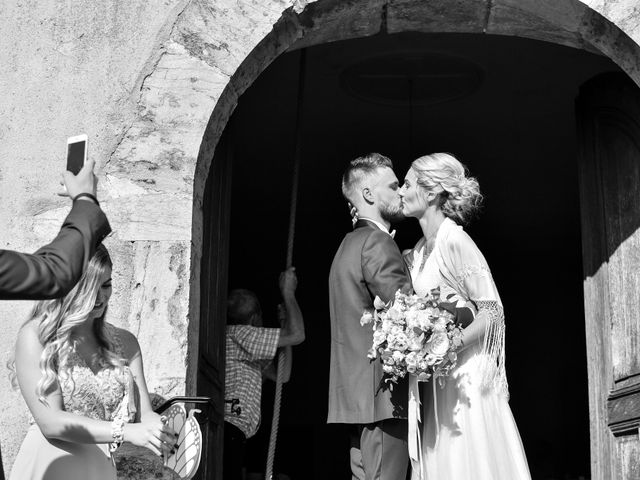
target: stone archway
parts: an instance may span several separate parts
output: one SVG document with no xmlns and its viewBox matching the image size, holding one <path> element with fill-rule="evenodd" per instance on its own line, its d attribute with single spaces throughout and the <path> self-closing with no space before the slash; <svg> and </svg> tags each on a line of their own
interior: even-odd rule
<svg viewBox="0 0 640 480">
<path fill-rule="evenodd" d="M 197 247 L 202 230 L 202 198 L 213 152 L 239 97 L 271 62 L 285 51 L 323 43 L 384 33 L 397 33 L 405 31 L 476 33 L 518 36 L 557 43 L 606 55 L 623 69 L 636 83 L 640 83 L 640 47 L 628 34 L 640 35 L 640 27 L 626 32 L 621 27 L 635 27 L 629 16 L 629 12 L 603 9 L 601 13 L 587 4 L 577 0 L 541 4 L 532 0 L 524 2 L 488 0 L 484 1 L 432 2 L 428 3 L 416 1 L 391 2 L 380 0 L 372 2 L 356 1 L 345 3 L 333 0 L 314 2 L 295 2 L 290 6 L 284 4 L 279 18 L 272 24 L 255 23 L 244 17 L 238 25 L 258 27 L 251 33 L 256 33 L 254 45 L 241 39 L 234 45 L 205 29 L 215 24 L 210 16 L 216 12 L 201 4 L 193 4 L 184 13 L 172 36 L 177 55 L 191 54 L 191 61 L 200 60 L 209 66 L 207 78 L 221 88 L 224 77 L 229 79 L 217 98 L 208 96 L 207 102 L 214 107 L 203 136 L 194 173 L 192 233 L 193 242 L 191 279 L 189 344 L 193 346 L 197 328 L 194 322 L 199 313 L 198 273 L 201 248 Z M 193 383 L 195 378 L 194 365 L 189 364 L 187 376 Z M 258 32 L 266 32 L 271 24 L 273 29 L 260 38 Z M 620 25 L 605 17 L 603 13 L 620 21 Z M 268 11 L 266 16 L 275 20 L 274 11 Z M 229 16 L 225 25 L 230 28 L 233 17 Z M 249 53 L 243 59 L 240 53 L 243 48 Z M 238 66 L 230 76 L 234 62 Z"/>
<path fill-rule="evenodd" d="M 173 265 L 168 266 L 178 280 L 169 290 L 157 283 L 173 310 L 172 324 L 179 332 L 186 332 L 187 338 L 174 353 L 187 364 L 183 390 L 194 394 L 197 374 L 203 222 L 203 197 L 214 151 L 240 96 L 272 61 L 287 50 L 344 39 L 405 31 L 478 33 L 519 36 L 558 43 L 604 54 L 624 69 L 636 83 L 640 83 L 640 47 L 632 38 L 640 37 L 639 22 L 622 9 L 604 6 L 596 9 L 581 1 L 544 2 L 504 0 L 472 0 L 421 2 L 416 0 L 339 2 L 335 0 L 266 2 L 260 11 L 248 3 L 210 3 L 202 0 L 184 3 L 157 57 L 151 62 L 148 74 L 141 81 L 139 115 L 104 169 L 106 175 L 118 180 L 121 163 L 137 162 L 139 166 L 134 175 L 139 180 L 154 177 L 149 193 L 155 193 L 156 213 L 165 212 L 166 218 L 156 219 L 169 227 L 152 238 L 170 251 Z M 166 391 L 182 390 L 177 384 Z M 164 202 L 172 208 L 156 208 Z M 188 279 L 190 288 L 181 287 Z M 134 217 L 131 211 L 123 215 Z"/>
<path fill-rule="evenodd" d="M 201 258 L 202 204 L 205 183 L 217 143 L 240 96 L 275 58 L 285 51 L 317 44 L 384 33 L 397 33 L 405 31 L 477 33 L 518 36 L 557 43 L 606 55 L 623 69 L 636 83 L 640 83 L 640 47 L 621 27 L 636 27 L 629 19 L 627 11 L 602 10 L 614 19 L 621 18 L 619 26 L 585 3 L 577 0 L 541 4 L 532 0 L 524 2 L 488 0 L 484 1 L 432 2 L 428 4 L 418 1 L 391 2 L 380 0 L 372 2 L 358 1 L 344 3 L 333 0 L 314 2 L 295 2 L 281 6 L 279 18 L 274 10 L 266 10 L 264 18 L 271 18 L 274 23 L 257 22 L 251 17 L 236 18 L 232 15 L 249 12 L 225 10 L 221 17 L 214 17 L 219 11 L 200 2 L 191 4 L 182 14 L 171 36 L 171 40 L 156 68 L 157 72 L 174 71 L 181 66 L 188 69 L 195 68 L 203 76 L 175 78 L 174 89 L 191 81 L 190 89 L 199 101 L 198 115 L 194 119 L 201 123 L 206 114 L 203 103 L 213 107 L 199 149 L 193 180 L 193 199 L 190 306 L 189 345 L 193 348 L 197 342 L 197 320 L 199 313 L 199 266 Z M 254 43 L 247 41 L 246 37 L 238 38 L 238 30 L 254 27 Z M 202 81 L 209 82 L 219 88 L 204 92 L 194 85 Z M 196 383 L 194 365 L 188 364 L 187 385 Z M 211 27 L 219 24 L 224 19 L 222 28 L 213 34 Z M 640 35 L 640 27 L 628 32 Z M 230 42 L 230 38 L 238 39 L 236 43 Z M 156 96 L 170 95 L 158 92 Z"/>
</svg>

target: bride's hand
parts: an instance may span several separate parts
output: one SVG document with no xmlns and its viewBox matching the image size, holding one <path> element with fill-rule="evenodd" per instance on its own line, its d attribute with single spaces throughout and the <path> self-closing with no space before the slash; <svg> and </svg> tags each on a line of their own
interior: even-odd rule
<svg viewBox="0 0 640 480">
<path fill-rule="evenodd" d="M 470 301 L 466 301 L 464 307 L 468 308 L 472 313 L 474 317 L 475 317 L 478 312 L 477 306 L 474 302 Z"/>
<path fill-rule="evenodd" d="M 139 423 L 125 423 L 123 431 L 123 440 L 138 446 L 147 448 L 160 457 L 165 453 L 170 454 L 173 452 L 177 439 L 177 435 L 172 428 L 164 424 L 160 415 L 155 413 L 146 415 L 144 419 Z"/>
</svg>

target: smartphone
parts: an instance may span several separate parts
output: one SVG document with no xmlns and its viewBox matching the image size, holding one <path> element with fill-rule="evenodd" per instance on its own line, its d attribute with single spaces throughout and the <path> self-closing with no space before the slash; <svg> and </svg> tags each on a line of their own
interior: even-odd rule
<svg viewBox="0 0 640 480">
<path fill-rule="evenodd" d="M 67 139 L 67 164 L 66 169 L 76 175 L 77 175 L 84 165 L 87 157 L 87 144 L 88 138 L 86 134 L 70 137 Z"/>
</svg>

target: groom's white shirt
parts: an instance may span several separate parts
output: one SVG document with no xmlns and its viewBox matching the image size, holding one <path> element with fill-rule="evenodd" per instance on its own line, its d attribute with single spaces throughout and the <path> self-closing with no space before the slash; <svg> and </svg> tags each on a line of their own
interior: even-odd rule
<svg viewBox="0 0 640 480">
<path fill-rule="evenodd" d="M 383 224 L 379 222 L 368 217 L 360 216 L 359 215 L 358 219 L 369 221 L 375 224 L 378 228 L 386 233 L 387 233 L 393 238 L 395 235 L 396 231 L 394 230 L 390 232 L 388 228 Z"/>
</svg>

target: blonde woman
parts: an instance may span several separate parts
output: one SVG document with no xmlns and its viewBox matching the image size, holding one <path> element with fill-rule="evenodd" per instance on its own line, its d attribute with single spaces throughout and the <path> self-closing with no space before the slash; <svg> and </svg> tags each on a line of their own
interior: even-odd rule
<svg viewBox="0 0 640 480">
<path fill-rule="evenodd" d="M 144 377 L 140 349 L 136 338 L 130 333 L 106 323 L 105 318 L 111 290 L 111 262 L 107 250 L 101 246 L 91 260 L 81 280 L 65 298 L 37 302 L 30 318 L 19 331 L 15 354 L 15 376 L 34 421 L 25 438 L 12 469 L 10 480 L 116 480 L 116 471 L 112 453 L 123 440 L 147 448 L 158 455 L 174 450 L 175 433 L 161 421 L 161 417 L 153 412 Z M 131 423 L 137 416 L 141 419 L 139 423 Z"/>
<path fill-rule="evenodd" d="M 421 157 L 414 161 L 399 192 L 402 199 L 403 213 L 418 220 L 424 236 L 406 256 L 410 269 L 414 290 L 422 295 L 436 287 L 455 292 L 462 301 L 473 304 L 477 309 L 474 321 L 464 329 L 462 349 L 459 353 L 457 366 L 441 387 L 436 383 L 412 384 L 411 388 L 425 389 L 422 417 L 422 445 L 410 435 L 409 440 L 413 469 L 412 480 L 530 480 L 530 474 L 520 436 L 509 406 L 504 351 L 504 319 L 502 303 L 486 260 L 474 242 L 461 227 L 477 210 L 482 199 L 477 181 L 468 175 L 465 167 L 453 156 L 444 152 Z"/>
</svg>

